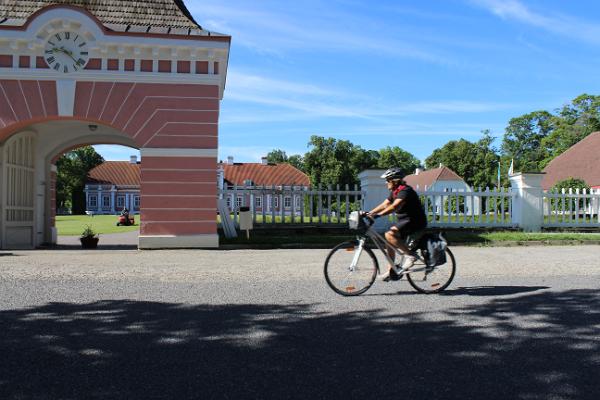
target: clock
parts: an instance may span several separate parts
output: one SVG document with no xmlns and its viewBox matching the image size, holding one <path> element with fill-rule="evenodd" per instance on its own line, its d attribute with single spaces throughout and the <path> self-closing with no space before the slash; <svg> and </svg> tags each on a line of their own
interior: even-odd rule
<svg viewBox="0 0 600 400">
<path fill-rule="evenodd" d="M 85 67 L 89 59 L 89 51 L 87 45 L 87 41 L 84 36 L 76 32 L 70 31 L 61 31 L 54 34 L 47 39 L 45 46 L 45 50 L 44 59 L 49 67 L 61 73 L 68 73 L 81 70 Z"/>
</svg>

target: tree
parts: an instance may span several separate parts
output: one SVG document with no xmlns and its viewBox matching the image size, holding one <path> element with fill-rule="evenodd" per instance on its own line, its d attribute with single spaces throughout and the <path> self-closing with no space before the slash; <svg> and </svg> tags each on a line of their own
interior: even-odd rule
<svg viewBox="0 0 600 400">
<path fill-rule="evenodd" d="M 411 174 L 414 170 L 420 166 L 420 161 L 412 154 L 396 146 L 392 147 L 388 146 L 379 150 L 379 155 L 377 163 L 378 168 L 386 169 L 393 167 L 399 167 L 407 174 Z"/>
<path fill-rule="evenodd" d="M 541 142 L 546 152 L 546 156 L 541 163 L 542 168 L 546 166 L 550 161 L 587 136 L 591 133 L 600 130 L 600 96 L 582 94 L 574 99 L 570 104 L 564 106 L 552 120 L 554 127 L 553 131 Z"/>
<path fill-rule="evenodd" d="M 285 151 L 279 149 L 275 149 L 267 154 L 267 161 L 270 163 L 287 163 L 304 172 L 304 161 L 302 155 L 292 155 L 288 157 Z"/>
<path fill-rule="evenodd" d="M 274 149 L 267 154 L 267 161 L 270 163 L 283 163 L 288 161 L 288 157 L 285 151 L 278 149 Z"/>
<path fill-rule="evenodd" d="M 535 111 L 510 120 L 505 132 L 501 148 L 504 156 L 514 160 L 514 168 L 519 171 L 536 172 L 541 171 L 543 162 L 547 157 L 547 153 L 545 149 L 542 145 L 543 140 L 552 132 L 554 117 L 548 111 Z"/>
<path fill-rule="evenodd" d="M 377 165 L 377 152 L 373 151 L 365 150 L 347 140 L 337 140 L 333 138 L 326 138 L 315 135 L 311 137 L 308 145 L 310 149 L 304 156 L 304 167 L 311 180 L 311 184 L 315 186 L 328 185 L 334 186 L 353 185 L 358 183 L 358 173 L 365 169 L 372 168 Z"/>
<path fill-rule="evenodd" d="M 57 167 L 57 207 L 62 208 L 71 204 L 73 214 L 83 214 L 86 208 L 84 192 L 85 183 L 90 170 L 96 166 L 103 163 L 104 159 L 90 146 L 85 146 L 65 153 L 56 163 Z"/>
<path fill-rule="evenodd" d="M 464 139 L 451 141 L 445 144 L 442 148 L 436 149 L 433 152 L 425 161 L 426 167 L 428 169 L 436 168 L 441 164 L 451 169 L 464 179 L 467 184 L 473 187 L 487 187 L 496 186 L 499 155 L 497 151 L 492 145 L 494 139 L 488 130 L 482 131 L 483 137 L 478 141 L 473 143 Z"/>
</svg>

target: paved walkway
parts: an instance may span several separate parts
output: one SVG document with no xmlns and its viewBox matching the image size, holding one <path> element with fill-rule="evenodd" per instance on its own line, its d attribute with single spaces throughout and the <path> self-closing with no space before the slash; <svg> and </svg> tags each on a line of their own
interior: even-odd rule
<svg viewBox="0 0 600 400">
<path fill-rule="evenodd" d="M 564 400 L 599 399 L 598 372 L 600 368 L 600 245 L 496 248 L 455 247 L 458 271 L 454 282 L 443 295 L 418 295 L 406 282 L 378 283 L 363 296 L 348 299 L 334 294 L 325 283 L 322 270 L 327 250 L 258 250 L 96 251 L 68 250 L 14 251 L 14 255 L 0 257 L 0 394 L 1 400 L 66 399 L 181 399 L 411 399 Z"/>
</svg>

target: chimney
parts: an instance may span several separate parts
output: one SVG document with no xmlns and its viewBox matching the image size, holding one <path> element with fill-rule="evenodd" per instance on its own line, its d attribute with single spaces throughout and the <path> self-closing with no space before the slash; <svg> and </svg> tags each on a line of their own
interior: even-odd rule
<svg viewBox="0 0 600 400">
<path fill-rule="evenodd" d="M 261 160 L 262 165 L 268 165 L 268 162 L 267 157 L 262 157 Z"/>
<path fill-rule="evenodd" d="M 419 167 L 418 166 L 415 170 L 415 175 L 419 175 L 422 171 L 423 170 Z"/>
<path fill-rule="evenodd" d="M 130 163 L 133 164 L 137 164 L 137 155 L 131 155 L 130 158 Z"/>
<path fill-rule="evenodd" d="M 229 165 L 233 165 L 234 163 L 234 157 L 232 156 L 228 156 L 227 159 L 227 164 Z"/>
<path fill-rule="evenodd" d="M 443 166 L 443 164 L 441 163 L 439 163 L 439 168 L 442 168 Z"/>
</svg>

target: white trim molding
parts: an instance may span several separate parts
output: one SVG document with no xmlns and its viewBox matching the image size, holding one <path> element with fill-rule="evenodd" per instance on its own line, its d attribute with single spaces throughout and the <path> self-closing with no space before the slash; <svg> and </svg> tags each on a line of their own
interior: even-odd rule
<svg viewBox="0 0 600 400">
<path fill-rule="evenodd" d="M 140 151 L 143 163 L 143 157 L 196 157 L 213 158 L 217 158 L 218 154 L 218 149 L 201 149 L 179 148 L 141 148 Z"/>
<path fill-rule="evenodd" d="M 74 107 L 75 97 L 76 81 L 71 79 L 57 79 L 56 82 L 57 95 L 58 107 L 58 112 L 59 116 L 65 116 L 69 117 L 74 115 Z"/>
<path fill-rule="evenodd" d="M 219 239 L 218 234 L 206 234 L 204 235 L 187 235 L 183 236 L 167 235 L 139 235 L 139 249 L 164 249 L 187 248 L 219 248 Z"/>
</svg>

